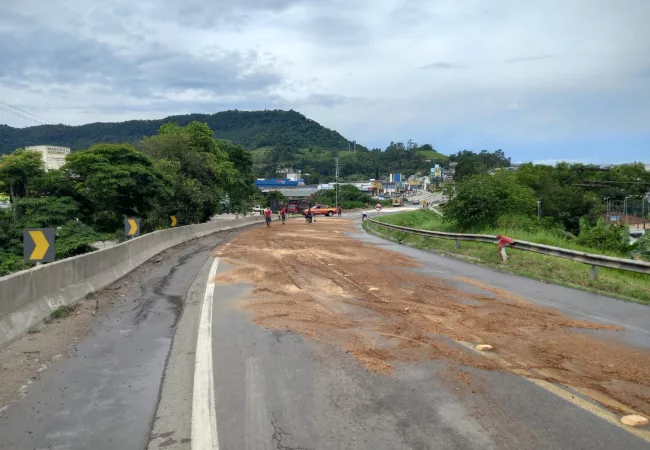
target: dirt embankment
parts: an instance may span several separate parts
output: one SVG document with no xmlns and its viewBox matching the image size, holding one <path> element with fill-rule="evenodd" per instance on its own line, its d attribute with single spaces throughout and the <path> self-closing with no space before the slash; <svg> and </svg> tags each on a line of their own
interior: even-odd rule
<svg viewBox="0 0 650 450">
<path fill-rule="evenodd" d="M 312 226 L 296 221 L 283 226 L 258 227 L 239 234 L 233 243 L 218 253 L 231 265 L 231 270 L 217 276 L 217 283 L 245 282 L 254 285 L 253 296 L 240 300 L 241 307 L 254 313 L 254 321 L 262 326 L 298 332 L 322 342 L 335 345 L 352 354 L 371 371 L 389 372 L 398 362 L 437 359 L 457 361 L 461 364 L 490 370 L 513 371 L 579 388 L 584 392 L 597 393 L 601 401 L 623 412 L 629 408 L 650 415 L 650 352 L 628 347 L 613 340 L 588 334 L 583 330 L 616 330 L 615 327 L 575 320 L 552 309 L 539 307 L 524 298 L 467 279 L 447 280 L 415 273 L 417 262 L 400 254 L 359 242 L 344 235 L 349 226 L 346 220 L 319 220 Z M 499 358 L 487 358 L 456 343 L 492 344 Z"/>
</svg>

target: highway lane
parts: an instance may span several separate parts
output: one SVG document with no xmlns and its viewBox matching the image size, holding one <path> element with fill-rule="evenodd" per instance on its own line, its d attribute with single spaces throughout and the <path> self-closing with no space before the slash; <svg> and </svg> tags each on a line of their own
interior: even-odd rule
<svg viewBox="0 0 650 450">
<path fill-rule="evenodd" d="M 415 354 L 396 362 L 388 360 L 391 370 L 384 372 L 381 360 L 376 361 L 341 337 L 364 321 L 376 325 L 376 317 L 357 302 L 368 284 L 382 285 L 366 271 L 354 273 L 357 264 L 343 261 L 362 251 L 378 265 L 390 265 L 400 253 L 422 265 L 408 270 L 451 283 L 469 295 L 493 287 L 545 305 L 555 305 L 576 318 L 630 326 L 620 334 L 628 343 L 647 346 L 650 327 L 650 308 L 495 272 L 477 266 L 415 250 L 365 235 L 360 229 L 345 232 L 331 224 L 340 219 L 321 220 L 311 227 L 296 223 L 265 230 L 252 230 L 239 236 L 221 254 L 215 290 L 212 335 L 216 424 L 221 449 L 333 449 L 356 448 L 391 449 L 441 449 L 446 448 L 493 449 L 637 449 L 648 448 L 650 434 L 617 424 L 619 415 L 582 393 L 566 388 L 554 391 L 555 384 L 534 383 L 512 372 L 461 365 L 449 358 L 419 358 Z M 475 279 L 490 286 L 463 283 L 458 277 Z M 339 323 L 340 315 L 352 317 L 354 324 Z M 612 331 L 585 330 L 589 334 L 606 334 Z M 350 252 L 338 253 L 335 246 L 344 246 Z M 337 303 L 336 297 L 346 297 L 349 301 Z M 374 334 L 374 346 L 382 337 Z M 404 274 L 406 284 L 413 280 Z M 302 272 L 301 264 L 311 269 Z M 336 276 L 350 281 L 335 281 Z"/>
<path fill-rule="evenodd" d="M 518 337 L 501 331 L 505 323 L 531 334 L 520 337 L 527 344 L 538 334 L 549 349 L 537 349 L 543 357 L 554 358 L 553 345 L 564 346 L 566 336 L 613 336 L 624 344 L 623 357 L 633 344 L 639 361 L 648 361 L 650 308 L 522 278 L 388 242 L 364 233 L 354 215 L 351 220 L 325 217 L 310 226 L 299 220 L 214 235 L 168 250 L 98 296 L 100 308 L 89 334 L 80 338 L 67 355 L 36 376 L 25 395 L 0 413 L 0 448 L 201 450 L 200 441 L 217 440 L 221 449 L 585 449 L 648 449 L 650 432 L 620 426 L 618 409 L 594 401 L 590 395 L 539 381 L 532 382 L 509 369 L 457 344 L 474 332 L 496 344 L 495 356 L 510 360 L 523 354 L 515 352 Z M 527 301 L 554 308 L 578 320 L 625 326 L 626 330 L 564 329 L 577 324 L 525 305 Z M 574 345 L 596 361 L 610 355 L 597 343 L 593 348 L 578 340 Z M 583 371 L 568 372 L 581 387 L 592 366 L 580 358 L 569 361 Z M 491 323 L 480 318 L 493 310 L 508 320 Z M 422 332 L 428 316 L 451 328 L 433 326 Z M 636 393 L 648 399 L 647 382 Z M 508 299 L 493 305 L 488 297 Z M 438 342 L 433 331 L 445 336 Z M 561 347 L 570 358 L 572 349 Z"/>
<path fill-rule="evenodd" d="M 72 341 L 70 348 L 61 348 L 63 356 L 55 361 L 39 361 L 50 365 L 47 370 L 24 374 L 23 396 L 0 410 L 0 449 L 15 450 L 52 449 L 134 450 L 147 448 L 158 402 L 161 382 L 176 324 L 187 293 L 215 245 L 232 237 L 235 232 L 223 232 L 186 243 L 163 252 L 105 290 L 81 302 L 79 312 L 83 312 L 46 327 L 39 334 L 29 335 L 1 352 L 18 359 L 24 355 L 14 355 L 20 348 L 40 358 L 49 349 L 47 339 L 55 341 L 62 327 L 73 327 L 78 320 L 87 320 L 89 330 Z M 0 367 L 1 390 L 18 389 L 5 381 L 11 376 L 10 369 Z M 96 305 L 100 305 L 96 315 L 89 315 Z"/>
</svg>

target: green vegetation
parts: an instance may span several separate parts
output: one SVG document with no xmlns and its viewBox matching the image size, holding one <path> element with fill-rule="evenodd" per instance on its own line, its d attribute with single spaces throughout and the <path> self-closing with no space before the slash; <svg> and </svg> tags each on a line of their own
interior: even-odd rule
<svg viewBox="0 0 650 450">
<path fill-rule="evenodd" d="M 454 179 L 458 181 L 474 175 L 488 172 L 490 170 L 511 167 L 511 159 L 506 157 L 502 150 L 498 150 L 494 152 L 490 152 L 483 150 L 479 153 L 466 150 L 463 151 L 449 156 L 450 161 L 456 163 Z"/>
<path fill-rule="evenodd" d="M 50 319 L 58 319 L 67 317 L 75 311 L 75 306 L 62 306 L 57 309 L 50 315 Z"/>
<path fill-rule="evenodd" d="M 364 180 L 399 172 L 409 175 L 419 172 L 427 173 L 434 163 L 445 164 L 449 158 L 435 151 L 430 144 L 419 145 L 413 142 L 391 142 L 383 152 L 378 148 L 371 150 L 357 143 L 355 152 L 347 152 L 349 141 L 336 131 L 326 128 L 295 111 L 239 111 L 235 110 L 211 114 L 193 114 L 172 116 L 159 120 L 136 120 L 117 123 L 96 123 L 79 126 L 51 125 L 17 128 L 0 125 L 0 154 L 7 153 L 25 145 L 51 144 L 70 147 L 74 151 L 86 149 L 98 144 L 128 144 L 136 146 L 146 137 L 156 134 L 162 125 L 171 122 L 182 128 L 194 122 L 206 123 L 214 133 L 214 137 L 227 145 L 240 145 L 250 152 L 256 177 L 273 177 L 279 168 L 288 166 L 303 170 L 310 184 L 331 181 L 334 175 L 334 158 L 340 157 L 340 177 L 346 180 Z"/>
<path fill-rule="evenodd" d="M 212 130 L 205 123 L 193 122 L 185 126 L 164 123 L 156 135 L 144 139 L 135 147 L 129 144 L 97 144 L 69 155 L 64 166 L 59 170 L 45 171 L 40 154 L 21 149 L 0 158 L 0 194 L 9 196 L 11 207 L 0 209 L 0 276 L 30 267 L 23 260 L 23 228 L 56 228 L 56 259 L 90 252 L 95 241 L 119 239 L 123 236 L 124 217 L 141 217 L 143 233 L 170 227 L 170 215 L 175 215 L 182 224 L 203 223 L 219 212 L 242 212 L 250 210 L 260 191 L 255 187 L 251 155 L 242 146 L 214 139 Z"/>
<path fill-rule="evenodd" d="M 434 164 L 447 164 L 449 158 L 435 151 L 430 144 L 419 145 L 409 140 L 408 145 L 401 142 L 391 142 L 384 151 L 378 148 L 370 150 L 358 145 L 355 152 L 334 150 L 321 146 L 297 147 L 282 144 L 253 151 L 254 168 L 260 177 L 274 177 L 280 167 L 290 167 L 302 170 L 307 184 L 316 184 L 328 181 L 332 181 L 335 175 L 335 158 L 339 157 L 339 175 L 341 180 L 350 181 L 366 181 L 371 178 L 379 178 L 384 177 L 391 173 L 401 173 L 405 176 L 409 176 L 419 172 L 428 174 Z"/>
<path fill-rule="evenodd" d="M 462 241 L 459 249 L 455 247 L 455 241 L 435 238 L 424 239 L 423 237 L 381 228 L 367 222 L 363 225 L 367 230 L 380 236 L 419 248 L 453 256 L 500 270 L 539 280 L 605 294 L 631 301 L 650 305 L 650 277 L 646 275 L 604 268 L 600 268 L 597 280 L 590 280 L 590 267 L 581 263 L 535 253 L 518 250 L 514 248 L 508 250 L 509 260 L 503 263 L 497 252 L 496 244 Z M 521 228 L 504 228 L 503 224 L 511 224 L 512 220 L 505 220 L 501 226 L 473 231 L 494 235 L 503 234 L 516 239 L 563 247 L 593 253 L 603 253 L 598 249 L 590 248 L 573 241 L 569 241 L 557 232 L 540 228 L 527 231 L 525 226 Z M 428 230 L 447 231 L 454 231 L 456 226 L 432 211 L 415 211 L 382 216 L 379 220 L 386 223 Z"/>
<path fill-rule="evenodd" d="M 56 125 L 47 125 L 22 128 L 14 128 L 0 124 L 0 154 L 10 152 L 17 148 L 27 145 L 49 144 L 69 147 L 75 150 L 87 148 L 97 143 L 135 144 L 141 141 L 144 137 L 154 135 L 163 124 L 171 122 L 183 127 L 195 122 L 206 123 L 214 132 L 216 138 L 242 145 L 249 150 L 282 144 L 298 148 L 316 145 L 331 149 L 347 149 L 348 141 L 338 133 L 325 127 L 295 111 L 268 110 L 260 111 L 242 111 L 235 110 L 221 112 L 214 114 L 192 114 L 173 116 L 157 120 L 135 120 L 118 123 L 95 123 L 78 126 Z"/>
</svg>

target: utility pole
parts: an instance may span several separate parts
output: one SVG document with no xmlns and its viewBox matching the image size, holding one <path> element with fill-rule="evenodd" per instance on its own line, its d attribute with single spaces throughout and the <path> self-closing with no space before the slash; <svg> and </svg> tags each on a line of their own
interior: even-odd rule
<svg viewBox="0 0 650 450">
<path fill-rule="evenodd" d="M 350 142 L 348 140 L 348 152 L 352 151 L 351 150 Z"/>
<path fill-rule="evenodd" d="M 338 157 L 334 159 L 336 164 L 335 173 L 335 177 L 336 181 L 335 188 L 335 195 L 336 201 L 335 199 L 336 204 L 335 206 L 338 210 L 338 187 L 339 167 L 339 159 Z"/>
<path fill-rule="evenodd" d="M 538 220 L 541 220 L 542 216 L 541 211 L 541 199 L 539 199 L 537 200 L 538 208 Z"/>
<path fill-rule="evenodd" d="M 354 147 L 354 152 L 356 152 L 356 141 L 353 141 Z"/>
</svg>

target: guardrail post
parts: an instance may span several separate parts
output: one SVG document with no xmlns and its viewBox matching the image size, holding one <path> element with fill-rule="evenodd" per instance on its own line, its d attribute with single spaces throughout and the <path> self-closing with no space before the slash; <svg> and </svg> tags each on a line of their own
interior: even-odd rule
<svg viewBox="0 0 650 450">
<path fill-rule="evenodd" d="M 592 265 L 590 273 L 590 276 L 592 281 L 596 279 L 598 274 L 598 266 L 594 265 Z"/>
<path fill-rule="evenodd" d="M 456 249 L 460 249 L 460 240 L 456 239 L 455 242 L 455 247 Z"/>
</svg>

